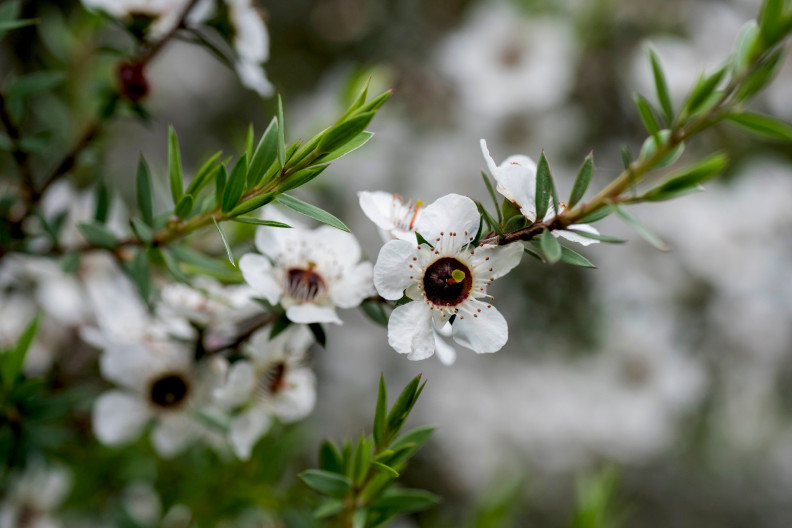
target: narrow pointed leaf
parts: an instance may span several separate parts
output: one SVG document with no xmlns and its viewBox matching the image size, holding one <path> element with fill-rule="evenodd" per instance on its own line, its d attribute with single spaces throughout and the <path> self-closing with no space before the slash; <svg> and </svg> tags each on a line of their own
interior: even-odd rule
<svg viewBox="0 0 792 528">
<path fill-rule="evenodd" d="M 228 178 L 223 193 L 221 209 L 224 212 L 229 212 L 237 205 L 245 188 L 247 176 L 247 158 L 244 154 L 237 162 L 233 168 L 231 173 Z"/>
<path fill-rule="evenodd" d="M 315 219 L 321 222 L 346 232 L 350 232 L 349 228 L 337 218 L 331 214 L 317 207 L 285 194 L 277 196 L 276 201 L 297 212 Z"/>
<path fill-rule="evenodd" d="M 227 183 L 227 171 L 225 165 L 221 165 L 218 170 L 215 182 L 215 203 L 217 207 L 222 207 L 222 202 L 224 195 L 225 188 Z"/>
<path fill-rule="evenodd" d="M 669 93 L 668 85 L 660 62 L 655 52 L 652 48 L 647 48 L 647 54 L 650 60 L 657 96 L 667 124 L 670 126 L 673 120 L 674 116 L 673 108 Z"/>
<path fill-rule="evenodd" d="M 669 251 L 668 246 L 658 237 L 653 233 L 635 216 L 624 208 L 618 205 L 614 205 L 614 210 L 624 221 L 630 225 L 648 242 L 657 249 L 661 251 Z"/>
<path fill-rule="evenodd" d="M 380 462 L 372 461 L 371 465 L 375 467 L 384 473 L 389 475 L 395 478 L 399 477 L 399 473 L 394 469 Z"/>
<path fill-rule="evenodd" d="M 106 226 L 93 222 L 95 223 L 82 223 L 78 225 L 79 229 L 88 242 L 96 246 L 108 249 L 112 249 L 116 243 L 116 237 Z"/>
<path fill-rule="evenodd" d="M 600 241 L 606 243 L 613 243 L 618 244 L 627 242 L 625 240 L 610 236 L 606 235 L 590 233 L 586 231 L 577 230 L 570 226 L 567 230 L 574 233 L 584 237 L 589 238 Z"/>
<path fill-rule="evenodd" d="M 254 217 L 248 217 L 241 216 L 232 218 L 233 221 L 243 223 L 264 226 L 280 228 L 293 228 L 290 225 L 280 222 L 269 220 L 262 219 Z"/>
<path fill-rule="evenodd" d="M 488 177 L 486 173 L 482 171 L 481 174 L 484 181 L 486 187 L 494 204 L 497 213 L 498 219 L 498 223 L 502 223 L 503 219 L 502 212 L 499 206 L 498 200 L 491 182 Z"/>
<path fill-rule="evenodd" d="M 364 145 L 374 136 L 374 132 L 363 131 L 343 146 L 329 153 L 323 155 L 318 158 L 317 161 L 322 163 L 326 163 L 337 159 L 356 150 Z"/>
<path fill-rule="evenodd" d="M 543 151 L 537 167 L 536 192 L 535 196 L 536 220 L 541 222 L 546 215 L 551 198 L 553 199 L 556 213 L 558 212 L 557 198 L 553 190 L 553 183 L 548 162 Z"/>
<path fill-rule="evenodd" d="M 271 193 L 266 193 L 254 197 L 247 200 L 236 207 L 229 213 L 230 216 L 235 217 L 239 215 L 245 214 L 261 207 L 273 201 L 275 196 Z"/>
<path fill-rule="evenodd" d="M 376 112 L 364 112 L 355 115 L 347 120 L 335 126 L 326 132 L 319 142 L 316 151 L 321 154 L 330 153 L 341 148 L 361 134 L 372 120 Z"/>
<path fill-rule="evenodd" d="M 727 119 L 736 125 L 742 128 L 761 136 L 773 139 L 785 141 L 792 141 L 792 126 L 775 118 L 755 113 L 745 112 L 734 112 L 727 115 Z"/>
<path fill-rule="evenodd" d="M 247 187 L 251 188 L 258 184 L 262 181 L 265 171 L 275 162 L 278 157 L 278 147 L 279 141 L 278 122 L 276 118 L 273 118 L 261 138 L 252 158 L 248 158 L 250 162 L 248 170 Z"/>
<path fill-rule="evenodd" d="M 588 268 L 597 268 L 587 258 L 571 249 L 565 246 L 561 245 L 561 255 L 560 259 L 561 261 L 571 265 Z"/>
<path fill-rule="evenodd" d="M 545 229 L 540 238 L 540 246 L 543 253 L 548 262 L 552 264 L 560 260 L 562 254 L 562 250 L 557 238 L 553 236 L 549 230 Z"/>
<path fill-rule="evenodd" d="M 153 221 L 153 201 L 151 179 L 147 163 L 141 154 L 138 161 L 136 186 L 138 207 L 141 213 L 143 221 L 148 225 L 152 225 Z"/>
<path fill-rule="evenodd" d="M 0 362 L 2 362 L 2 367 L 3 381 L 7 388 L 11 387 L 22 372 L 25 359 L 37 332 L 40 317 L 36 316 L 28 324 L 17 341 L 14 348 L 0 355 Z"/>
<path fill-rule="evenodd" d="M 352 484 L 350 480 L 338 474 L 320 470 L 309 469 L 299 474 L 299 478 L 314 491 L 333 497 L 341 497 L 348 493 L 352 490 Z"/>
<path fill-rule="evenodd" d="M 320 447 L 319 458 L 319 467 L 323 470 L 335 473 L 339 473 L 343 472 L 343 460 L 336 446 L 329 440 L 325 440 Z"/>
<path fill-rule="evenodd" d="M 246 158 L 248 161 L 252 160 L 253 153 L 254 135 L 254 126 L 250 122 L 247 134 L 245 144 L 245 150 Z"/>
<path fill-rule="evenodd" d="M 225 247 L 229 261 L 235 268 L 236 266 L 232 252 L 224 232 L 222 228 L 215 218 L 213 216 L 213 221 L 220 235 Z"/>
<path fill-rule="evenodd" d="M 285 167 L 286 161 L 285 131 L 283 112 L 283 105 L 281 97 L 279 93 L 277 97 L 278 115 L 278 129 L 277 158 L 281 167 Z"/>
<path fill-rule="evenodd" d="M 689 189 L 694 192 L 700 184 L 710 179 L 724 170 L 728 162 L 728 157 L 722 153 L 715 153 L 701 161 L 672 174 L 662 183 L 646 193 L 643 198 L 647 200 L 656 200 L 660 197 L 672 195 Z"/>
<path fill-rule="evenodd" d="M 171 191 L 174 205 L 178 204 L 183 195 L 183 173 L 178 138 L 174 128 L 169 125 L 168 140 L 168 156 L 169 178 Z"/>
<path fill-rule="evenodd" d="M 593 170 L 593 153 L 590 153 L 585 159 L 579 170 L 572 188 L 567 206 L 571 209 L 582 199 L 591 181 Z"/>
<path fill-rule="evenodd" d="M 223 151 L 218 151 L 204 163 L 186 189 L 185 194 L 191 194 L 196 197 L 198 193 L 205 185 L 209 183 L 216 172 L 219 168 L 217 163 Z"/>
<path fill-rule="evenodd" d="M 385 430 L 385 426 L 387 411 L 387 393 L 383 375 L 381 375 L 379 382 L 374 422 L 373 427 L 373 435 L 376 445 L 379 446 L 382 440 Z"/>
</svg>

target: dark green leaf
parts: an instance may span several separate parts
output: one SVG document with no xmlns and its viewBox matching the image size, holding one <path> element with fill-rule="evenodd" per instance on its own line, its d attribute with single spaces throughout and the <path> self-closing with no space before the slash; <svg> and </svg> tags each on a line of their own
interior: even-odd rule
<svg viewBox="0 0 792 528">
<path fill-rule="evenodd" d="M 264 226 L 280 228 L 290 228 L 293 227 L 285 223 L 269 220 L 259 219 L 261 218 L 239 216 L 232 218 L 233 221 L 243 223 Z"/>
<path fill-rule="evenodd" d="M 36 334 L 39 322 L 39 318 L 37 315 L 27 326 L 19 338 L 14 348 L 0 355 L 0 361 L 2 361 L 2 373 L 5 386 L 9 388 L 13 385 L 21 373 L 25 358 Z"/>
<path fill-rule="evenodd" d="M 210 182 L 219 168 L 217 163 L 223 151 L 218 151 L 204 163 L 188 186 L 185 192 L 187 194 L 192 194 L 193 196 L 197 196 L 201 189 Z"/>
<path fill-rule="evenodd" d="M 381 471 L 389 475 L 394 478 L 399 477 L 399 473 L 394 469 L 380 462 L 372 461 L 371 464 L 372 465 Z"/>
<path fill-rule="evenodd" d="M 299 478 L 314 491 L 333 497 L 341 497 L 352 491 L 352 484 L 350 480 L 338 474 L 320 470 L 309 469 L 299 474 Z"/>
<path fill-rule="evenodd" d="M 174 205 L 178 204 L 183 195 L 183 173 L 178 138 L 172 124 L 168 132 L 168 161 L 170 186 Z"/>
<path fill-rule="evenodd" d="M 102 224 L 106 223 L 109 207 L 109 202 L 110 198 L 108 189 L 106 185 L 103 181 L 100 181 L 97 187 L 97 192 L 95 212 L 94 217 L 95 221 Z"/>
<path fill-rule="evenodd" d="M 281 96 L 278 94 L 277 98 L 278 114 L 277 113 L 278 120 L 278 126 L 277 130 L 278 134 L 277 151 L 277 158 L 281 167 L 285 167 L 286 163 L 285 129 L 283 113 L 283 105 Z"/>
<path fill-rule="evenodd" d="M 647 54 L 651 64 L 656 91 L 660 105 L 662 109 L 667 124 L 670 126 L 674 118 L 673 106 L 669 95 L 669 91 L 666 79 L 660 62 L 655 52 L 652 48 L 647 48 Z"/>
<path fill-rule="evenodd" d="M 357 114 L 327 131 L 318 144 L 316 151 L 321 154 L 330 153 L 341 148 L 362 133 L 374 117 L 375 112 L 365 112 Z"/>
<path fill-rule="evenodd" d="M 725 116 L 728 120 L 742 128 L 761 136 L 773 139 L 785 141 L 792 141 L 792 126 L 784 122 L 772 117 L 755 113 L 743 112 L 733 112 Z"/>
<path fill-rule="evenodd" d="M 374 322 L 384 327 L 387 327 L 388 319 L 382 306 L 381 303 L 375 300 L 367 300 L 362 302 L 360 306 L 364 313 Z"/>
<path fill-rule="evenodd" d="M 169 250 L 164 250 L 160 252 L 167 269 L 175 279 L 179 281 L 184 283 L 189 284 L 189 279 L 182 270 L 178 262 Z"/>
<path fill-rule="evenodd" d="M 277 197 L 276 201 L 297 212 L 315 219 L 321 222 L 346 232 L 350 232 L 349 228 L 337 218 L 329 213 L 317 207 L 290 196 L 285 194 L 282 194 Z"/>
<path fill-rule="evenodd" d="M 625 222 L 629 224 L 648 242 L 660 251 L 669 251 L 668 246 L 658 237 L 654 234 L 645 226 L 631 213 L 619 205 L 614 205 L 614 210 Z"/>
<path fill-rule="evenodd" d="M 96 246 L 108 249 L 112 249 L 116 243 L 116 237 L 108 228 L 101 224 L 95 223 L 82 223 L 78 225 L 81 232 L 88 242 Z"/>
<path fill-rule="evenodd" d="M 247 157 L 243 155 L 236 163 L 226 183 L 223 194 L 221 210 L 224 212 L 229 212 L 237 205 L 245 188 L 247 176 Z"/>
<path fill-rule="evenodd" d="M 680 157 L 684 150 L 684 143 L 679 143 L 665 156 L 654 165 L 654 168 L 660 168 L 672 164 Z M 639 156 L 640 160 L 646 160 L 654 156 L 657 151 L 657 143 L 655 137 L 648 137 L 643 144 Z M 662 130 L 658 135 L 660 141 L 659 145 L 666 145 L 670 138 L 670 130 Z"/>
<path fill-rule="evenodd" d="M 493 229 L 501 239 L 505 235 L 502 229 L 499 224 L 483 206 L 482 204 L 476 201 L 476 205 L 480 213 L 491 229 Z"/>
<path fill-rule="evenodd" d="M 643 123 L 648 132 L 653 136 L 656 137 L 660 130 L 660 128 L 655 117 L 654 112 L 648 100 L 640 94 L 634 94 L 634 101 L 636 105 Z"/>
<path fill-rule="evenodd" d="M 425 510 L 434 506 L 440 502 L 439 497 L 427 491 L 414 489 L 388 489 L 382 497 L 373 502 L 371 508 L 378 510 L 386 510 L 394 513 L 403 514 Z"/>
<path fill-rule="evenodd" d="M 692 114 L 701 108 L 704 103 L 708 101 L 727 71 L 725 66 L 709 76 L 700 76 L 689 97 L 686 106 L 687 111 Z"/>
<path fill-rule="evenodd" d="M 572 188 L 567 206 L 571 209 L 582 199 L 591 181 L 593 170 L 593 152 L 591 152 L 585 159 L 579 170 Z"/>
<path fill-rule="evenodd" d="M 411 451 L 413 452 L 427 442 L 436 429 L 434 426 L 423 426 L 411 430 L 397 438 L 394 442 L 390 444 L 389 449 L 394 451 L 398 451 L 406 446 L 411 446 Z"/>
<path fill-rule="evenodd" d="M 252 188 L 257 185 L 262 181 L 265 171 L 275 162 L 278 156 L 279 135 L 277 118 L 273 118 L 262 136 L 250 162 L 248 170 L 248 178 L 247 187 Z"/>
<path fill-rule="evenodd" d="M 288 175 L 278 187 L 277 192 L 280 193 L 288 191 L 301 186 L 312 180 L 322 173 L 329 165 L 321 165 L 308 168 L 298 171 L 293 174 Z"/>
<path fill-rule="evenodd" d="M 132 228 L 137 237 L 146 245 L 150 244 L 153 238 L 153 232 L 151 228 L 145 223 L 141 219 L 135 218 L 131 218 L 130 223 Z"/>
<path fill-rule="evenodd" d="M 780 69 L 784 61 L 782 59 L 785 55 L 783 47 L 776 50 L 771 54 L 763 59 L 759 66 L 753 69 L 742 82 L 737 91 L 737 100 L 742 101 L 748 99 L 760 91 L 772 81 Z"/>
<path fill-rule="evenodd" d="M 153 225 L 153 199 L 150 172 L 144 157 L 140 154 L 137 170 L 137 199 L 138 205 L 143 221 L 149 225 Z"/>
<path fill-rule="evenodd" d="M 25 27 L 39 23 L 39 19 L 17 19 L 19 20 L 7 21 L 0 21 L 0 37 L 2 37 L 4 33 L 8 31 Z"/>
<path fill-rule="evenodd" d="M 631 151 L 627 145 L 621 147 L 621 154 L 623 165 L 625 170 L 629 170 L 631 165 L 633 161 L 633 156 Z"/>
<path fill-rule="evenodd" d="M 540 247 L 548 263 L 552 264 L 560 260 L 562 253 L 561 245 L 559 243 L 557 239 L 549 230 L 545 229 L 542 233 L 540 239 Z"/>
<path fill-rule="evenodd" d="M 373 429 L 373 437 L 377 446 L 380 447 L 385 429 L 387 414 L 387 392 L 384 380 L 384 376 L 381 374 L 378 387 L 378 395 L 376 405 Z"/>
<path fill-rule="evenodd" d="M 314 519 L 322 519 L 326 518 L 331 517 L 340 513 L 343 508 L 343 501 L 336 499 L 327 499 L 318 507 L 314 511 Z"/>
<path fill-rule="evenodd" d="M 79 267 L 80 261 L 80 253 L 77 251 L 72 251 L 63 255 L 61 262 L 61 269 L 64 273 L 68 274 L 72 274 L 76 272 Z"/>
<path fill-rule="evenodd" d="M 363 131 L 347 143 L 342 147 L 321 156 L 321 157 L 316 160 L 322 163 L 326 163 L 337 159 L 363 146 L 373 137 L 374 133 L 367 131 Z"/>
<path fill-rule="evenodd" d="M 606 243 L 617 243 L 617 244 L 626 242 L 626 241 L 612 236 L 590 233 L 586 231 L 573 229 L 571 225 L 567 230 L 574 233 L 584 237 L 589 238 L 600 241 Z"/>
<path fill-rule="evenodd" d="M 192 195 L 186 194 L 181 199 L 175 209 L 175 215 L 180 218 L 187 218 L 191 213 L 193 208 L 194 202 Z"/>
<path fill-rule="evenodd" d="M 499 206 L 498 200 L 493 187 L 486 173 L 482 171 L 481 174 L 484 181 L 486 187 L 494 204 L 498 218 L 498 222 L 499 224 L 503 222 L 502 212 Z"/>
<path fill-rule="evenodd" d="M 147 303 L 149 298 L 151 289 L 150 287 L 149 266 L 145 248 L 138 248 L 133 259 L 131 264 L 130 275 L 137 288 L 142 299 Z"/>
<path fill-rule="evenodd" d="M 236 266 L 232 252 L 224 232 L 222 228 L 215 218 L 213 216 L 213 221 L 220 235 L 227 253 L 228 260 L 235 268 Z"/>
<path fill-rule="evenodd" d="M 253 152 L 254 132 L 254 128 L 253 123 L 250 123 L 249 126 L 246 138 L 245 147 L 245 154 L 248 161 L 252 160 Z"/>
<path fill-rule="evenodd" d="M 225 165 L 221 165 L 218 170 L 215 182 L 216 183 L 215 190 L 215 202 L 217 207 L 221 207 L 227 180 L 227 173 Z"/>
<path fill-rule="evenodd" d="M 536 221 L 541 222 L 545 216 L 551 199 L 553 200 L 556 214 L 558 213 L 558 202 L 556 193 L 554 191 L 554 186 L 551 175 L 549 165 L 543 151 L 542 151 L 537 168 L 535 199 L 536 215 Z"/>
<path fill-rule="evenodd" d="M 401 428 L 417 398 L 418 389 L 421 378 L 420 374 L 412 379 L 402 392 L 388 414 L 386 422 L 386 428 L 391 435 L 396 434 Z"/>
<path fill-rule="evenodd" d="M 13 80 L 7 90 L 7 95 L 9 98 L 16 97 L 28 97 L 41 92 L 49 91 L 65 81 L 66 77 L 66 72 L 54 71 L 38 71 L 21 76 Z M 0 27 L 0 32 L 5 28 Z"/>
<path fill-rule="evenodd" d="M 356 113 L 357 114 L 376 111 L 393 95 L 393 90 L 389 90 L 376 96 L 360 108 Z"/>
<path fill-rule="evenodd" d="M 722 153 L 715 153 L 701 161 L 674 173 L 669 176 L 663 183 L 646 193 L 643 198 L 647 200 L 656 200 L 661 196 L 667 196 L 691 189 L 693 191 L 702 183 L 723 171 L 728 162 L 728 157 Z"/>
<path fill-rule="evenodd" d="M 325 440 L 320 447 L 319 456 L 319 467 L 323 470 L 335 473 L 343 473 L 343 460 L 337 448 L 333 442 L 329 440 Z"/>
<path fill-rule="evenodd" d="M 613 206 L 607 205 L 587 215 L 581 219 L 576 221 L 576 223 L 584 224 L 588 223 L 592 223 L 602 219 L 610 215 L 613 211 Z"/>
<path fill-rule="evenodd" d="M 322 326 L 318 323 L 310 323 L 308 326 L 316 342 L 322 347 L 326 347 L 326 334 Z"/>
<path fill-rule="evenodd" d="M 366 82 L 363 88 L 350 106 L 345 112 L 339 119 L 335 124 L 338 124 L 344 121 L 353 113 L 357 110 L 362 107 L 366 100 L 371 77 L 369 77 Z"/>
<path fill-rule="evenodd" d="M 245 214 L 257 209 L 273 201 L 274 197 L 273 193 L 267 193 L 265 194 L 261 194 L 247 200 L 236 207 L 229 213 L 230 216 L 235 217 L 239 215 Z"/>
<path fill-rule="evenodd" d="M 560 260 L 568 264 L 581 267 L 592 268 L 596 269 L 596 267 L 586 258 L 582 255 L 567 247 L 561 245 L 561 256 Z"/>
</svg>

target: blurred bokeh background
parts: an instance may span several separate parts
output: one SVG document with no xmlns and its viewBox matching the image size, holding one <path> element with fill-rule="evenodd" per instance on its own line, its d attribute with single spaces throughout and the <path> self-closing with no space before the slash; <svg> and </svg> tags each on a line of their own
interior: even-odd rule
<svg viewBox="0 0 792 528">
<path fill-rule="evenodd" d="M 476 503 L 514 485 L 518 491 L 511 526 L 568 526 L 577 479 L 609 464 L 620 471 L 619 500 L 626 508 L 625 526 L 645 528 L 680 526 L 732 528 L 792 526 L 792 209 L 792 150 L 785 144 L 759 141 L 722 126 L 689 143 L 685 156 L 689 161 L 718 148 L 729 152 L 731 168 L 701 194 L 636 208 L 635 213 L 673 248 L 670 253 L 658 253 L 617 220 L 606 219 L 599 230 L 629 239 L 628 245 L 594 245 L 581 250 L 598 269 L 543 264 L 528 258 L 492 291 L 511 328 L 508 345 L 495 355 L 479 356 L 460 348 L 457 364 L 447 368 L 434 359 L 411 363 L 388 347 L 385 331 L 357 311 L 344 313 L 344 326 L 328 328 L 328 347 L 313 352 L 320 396 L 315 412 L 288 438 L 310 461 L 321 437 L 352 437 L 369 428 L 379 372 L 395 390 L 420 371 L 429 382 L 411 422 L 437 424 L 437 434 L 404 476 L 407 483 L 442 495 L 443 505 L 397 526 L 471 526 Z M 349 225 L 372 260 L 382 246 L 378 232 L 356 205 L 358 190 L 384 190 L 427 202 L 451 191 L 487 200 L 479 173 L 485 166 L 478 139 L 486 138 L 496 161 L 521 152 L 536 159 L 543 148 L 562 194 L 566 194 L 585 155 L 594 150 L 594 186 L 601 187 L 621 171 L 621 145 L 638 150 L 645 134 L 632 102 L 632 92 L 651 93 L 651 73 L 643 50 L 650 41 L 667 69 L 673 99 L 681 100 L 702 69 L 713 69 L 730 54 L 739 28 L 757 13 L 758 1 L 606 0 L 425 0 L 295 0 L 262 2 L 272 42 L 267 74 L 285 101 L 288 138 L 308 138 L 335 118 L 370 76 L 374 92 L 392 87 L 396 93 L 373 122 L 374 140 L 334 165 L 298 195 L 331 211 Z M 274 112 L 274 103 L 241 88 L 234 73 L 201 48 L 176 41 L 151 66 L 150 122 L 116 120 L 70 178 L 79 188 L 99 173 L 125 203 L 134 204 L 134 173 L 138 152 L 145 153 L 155 173 L 165 173 L 167 125 L 179 130 L 185 168 L 195 170 L 212 151 L 241 149 L 249 122 L 262 131 Z M 7 35 L 0 53 L 3 75 L 58 63 L 69 74 L 65 99 L 43 98 L 35 103 L 42 120 L 57 123 L 62 138 L 74 137 L 95 102 L 94 80 L 110 77 L 113 58 L 101 46 L 121 37 L 73 2 L 23 2 L 26 16 L 41 17 L 41 25 Z M 73 334 L 56 336 L 33 355 L 47 369 L 52 361 L 66 381 L 93 363 Z M 771 88 L 753 106 L 760 111 L 792 120 L 792 63 L 788 59 Z M 35 308 L 23 313 L 21 300 L 0 297 L 0 332 L 20 327 Z M 77 488 L 65 507 L 92 504 Z M 55 303 L 56 287 L 40 292 L 44 303 Z M 223 252 L 218 240 L 208 236 L 207 251 Z"/>
</svg>

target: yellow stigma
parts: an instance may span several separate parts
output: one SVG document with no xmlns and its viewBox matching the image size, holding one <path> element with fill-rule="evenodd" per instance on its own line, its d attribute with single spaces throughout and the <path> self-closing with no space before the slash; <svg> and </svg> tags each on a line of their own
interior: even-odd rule
<svg viewBox="0 0 792 528">
<path fill-rule="evenodd" d="M 466 275 L 464 271 L 457 269 L 452 272 L 451 277 L 452 277 L 452 281 L 448 281 L 448 282 L 453 284 L 458 283 L 464 281 Z"/>
<path fill-rule="evenodd" d="M 419 208 L 423 206 L 424 204 L 424 202 L 419 200 L 416 200 L 415 203 L 416 208 Z"/>
</svg>

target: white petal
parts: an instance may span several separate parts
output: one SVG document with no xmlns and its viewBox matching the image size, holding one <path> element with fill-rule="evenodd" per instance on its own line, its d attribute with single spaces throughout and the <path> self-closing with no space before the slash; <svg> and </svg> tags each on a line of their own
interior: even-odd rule
<svg viewBox="0 0 792 528">
<path fill-rule="evenodd" d="M 597 240 L 582 236 L 572 231 L 571 230 L 583 231 L 589 233 L 599 235 L 599 231 L 595 228 L 587 224 L 575 224 L 568 226 L 569 230 L 555 230 L 551 232 L 557 237 L 562 237 L 566 239 L 580 244 L 586 246 L 600 242 Z"/>
<path fill-rule="evenodd" d="M 390 300 L 397 300 L 401 298 L 405 289 L 416 280 L 409 277 L 415 272 L 410 266 L 416 254 L 416 244 L 401 240 L 393 240 L 384 245 L 380 251 L 373 272 L 374 285 L 378 293 L 383 297 Z"/>
<path fill-rule="evenodd" d="M 226 409 L 232 409 L 242 405 L 249 400 L 253 393 L 256 381 L 254 368 L 250 362 L 246 361 L 236 361 L 229 369 L 225 384 L 220 389 L 215 389 L 213 395 L 218 405 Z"/>
<path fill-rule="evenodd" d="M 121 391 L 111 390 L 101 395 L 94 404 L 92 415 L 93 431 L 101 443 L 109 445 L 117 445 L 129 442 L 137 438 L 141 433 L 145 425 L 151 416 L 144 402 L 133 395 Z"/>
<path fill-rule="evenodd" d="M 509 200 L 517 204 L 523 214 L 531 220 L 535 220 L 535 202 L 536 164 L 531 158 L 521 155 L 512 155 L 495 168 L 493 162 L 486 147 L 486 143 L 482 140 L 482 149 L 491 172 L 497 183 L 496 190 Z"/>
<path fill-rule="evenodd" d="M 521 243 L 513 243 L 503 246 L 486 245 L 475 249 L 475 253 L 472 257 L 472 261 L 477 273 L 489 274 L 491 277 L 496 279 L 505 275 L 519 264 L 524 253 L 524 249 Z M 488 271 L 491 267 L 492 272 Z"/>
<path fill-rule="evenodd" d="M 373 265 L 369 262 L 363 262 L 352 268 L 345 271 L 340 281 L 335 282 L 331 284 L 331 288 L 330 295 L 334 304 L 341 308 L 352 308 L 358 306 L 362 300 L 375 294 L 373 282 Z"/>
<path fill-rule="evenodd" d="M 344 323 L 338 316 L 334 308 L 326 306 L 321 306 L 307 303 L 305 304 L 298 304 L 291 306 L 286 310 L 286 314 L 289 320 L 296 323 L 308 324 L 315 323 L 332 323 L 340 325 Z"/>
<path fill-rule="evenodd" d="M 241 82 L 243 86 L 256 92 L 262 97 L 268 97 L 274 94 L 275 90 L 273 86 L 267 77 L 263 65 L 258 62 L 246 59 L 241 59 L 236 64 L 236 70 Z"/>
<path fill-rule="evenodd" d="M 450 231 L 457 233 L 457 239 L 456 249 L 469 241 L 468 236 L 473 237 L 478 229 L 480 218 L 476 205 L 470 198 L 456 194 L 449 194 L 440 198 L 425 208 L 416 224 L 416 230 L 429 242 L 434 244 L 436 239 L 442 236 L 441 232 L 447 235 Z"/>
<path fill-rule="evenodd" d="M 470 301 L 465 304 L 466 312 L 462 318 L 458 315 L 452 326 L 454 340 L 459 344 L 473 350 L 477 353 L 491 353 L 500 350 L 508 340 L 508 327 L 506 321 L 497 309 L 479 301 Z"/>
<path fill-rule="evenodd" d="M 391 215 L 393 209 L 394 195 L 386 192 L 380 191 L 371 192 L 367 191 L 358 192 L 359 204 L 365 215 L 377 226 L 385 231 L 389 231 L 396 228 Z"/>
<path fill-rule="evenodd" d="M 106 379 L 133 390 L 140 390 L 145 384 L 151 373 L 156 371 L 162 363 L 156 360 L 144 345 L 136 343 L 130 344 L 110 344 L 101 355 L 99 362 L 102 376 Z"/>
<path fill-rule="evenodd" d="M 255 233 L 255 248 L 262 254 L 274 259 L 278 254 L 283 252 L 287 247 L 299 241 L 305 231 L 295 226 L 291 229 L 273 228 L 265 226 L 260 226 Z M 276 210 L 267 211 L 266 219 L 280 221 L 293 226 L 287 219 Z"/>
<path fill-rule="evenodd" d="M 497 165 L 491 156 L 486 143 L 486 140 L 482 138 L 480 141 L 480 146 L 489 170 L 492 175 L 494 176 L 497 169 Z"/>
<path fill-rule="evenodd" d="M 316 241 L 315 247 L 322 247 L 324 251 L 331 253 L 332 259 L 338 263 L 344 268 L 353 266 L 359 262 L 361 258 L 361 248 L 355 236 L 350 233 L 342 231 L 333 227 L 324 225 L 319 227 L 311 232 L 311 238 Z"/>
<path fill-rule="evenodd" d="M 432 356 L 435 351 L 434 333 L 432 324 L 431 311 L 428 305 L 421 302 L 413 301 L 395 308 L 391 314 L 388 325 L 388 342 L 398 353 L 407 354 L 409 360 L 421 360 Z"/>
<path fill-rule="evenodd" d="M 453 365 L 456 360 L 456 352 L 454 348 L 445 341 L 437 331 L 434 331 L 434 337 L 437 356 L 441 363 L 448 366 Z"/>
<path fill-rule="evenodd" d="M 291 422 L 302 419 L 312 412 L 316 403 L 316 376 L 307 366 L 290 370 L 283 381 L 287 388 L 281 391 L 272 403 L 275 415 L 284 422 Z"/>
<path fill-rule="evenodd" d="M 232 421 L 230 429 L 229 438 L 231 444 L 234 451 L 239 458 L 243 460 L 249 459 L 253 448 L 259 439 L 268 432 L 272 424 L 272 420 L 267 410 L 261 406 L 257 406 L 251 408 L 238 416 Z"/>
<path fill-rule="evenodd" d="M 198 438 L 200 430 L 198 424 L 184 414 L 178 413 L 179 414 L 165 415 L 160 417 L 151 435 L 151 441 L 154 448 L 161 457 L 166 458 L 170 458 L 182 452 Z"/>
<path fill-rule="evenodd" d="M 239 262 L 239 267 L 246 282 L 259 294 L 272 304 L 276 304 L 279 300 L 282 294 L 281 285 L 274 279 L 272 267 L 268 259 L 264 256 L 250 253 L 243 255 Z"/>
</svg>

